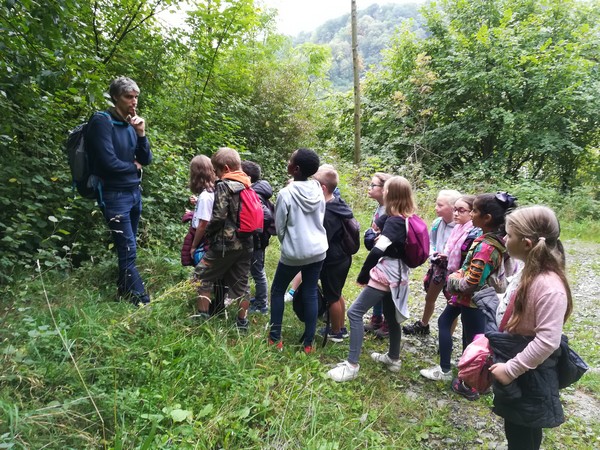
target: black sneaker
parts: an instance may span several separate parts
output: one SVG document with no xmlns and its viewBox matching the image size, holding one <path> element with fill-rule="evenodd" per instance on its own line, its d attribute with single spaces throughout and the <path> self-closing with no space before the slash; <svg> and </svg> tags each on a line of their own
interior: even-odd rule
<svg viewBox="0 0 600 450">
<path fill-rule="evenodd" d="M 429 324 L 425 325 L 424 326 L 420 320 L 415 322 L 413 323 L 415 324 L 403 326 L 402 329 L 403 333 L 409 335 L 430 335 L 430 329 Z"/>
<path fill-rule="evenodd" d="M 456 393 L 464 397 L 470 401 L 473 401 L 479 399 L 479 394 L 476 389 L 468 386 L 460 378 L 456 378 L 452 380 L 451 389 Z"/>
</svg>

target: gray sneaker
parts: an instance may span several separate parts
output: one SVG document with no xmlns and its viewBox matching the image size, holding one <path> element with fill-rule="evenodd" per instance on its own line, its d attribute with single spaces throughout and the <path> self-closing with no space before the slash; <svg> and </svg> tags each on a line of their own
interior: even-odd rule
<svg viewBox="0 0 600 450">
<path fill-rule="evenodd" d="M 383 354 L 382 353 L 373 352 L 370 357 L 375 361 L 386 365 L 388 370 L 392 372 L 396 372 L 400 371 L 401 365 L 401 359 L 394 360 L 389 357 L 387 353 Z"/>
<path fill-rule="evenodd" d="M 449 381 L 453 379 L 452 371 L 445 372 L 444 373 L 439 365 L 428 369 L 424 369 L 420 370 L 420 374 L 424 377 L 436 381 Z"/>
</svg>

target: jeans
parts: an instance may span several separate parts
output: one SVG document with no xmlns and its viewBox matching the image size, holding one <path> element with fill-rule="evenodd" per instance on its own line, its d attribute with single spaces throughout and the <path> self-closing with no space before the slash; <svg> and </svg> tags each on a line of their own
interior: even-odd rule
<svg viewBox="0 0 600 450">
<path fill-rule="evenodd" d="M 266 274 L 264 268 L 265 249 L 259 249 L 253 251 L 252 255 L 250 272 L 255 284 L 255 307 L 267 307 L 268 284 Z"/>
<path fill-rule="evenodd" d="M 440 353 L 440 367 L 445 373 L 451 369 L 452 341 L 451 330 L 452 324 L 457 317 L 461 314 L 461 321 L 463 329 L 463 336 L 462 341 L 463 351 L 473 340 L 474 336 L 484 332 L 485 320 L 483 312 L 478 308 L 473 308 L 462 306 L 447 305 L 438 319 L 439 347 Z"/>
<path fill-rule="evenodd" d="M 271 291 L 271 327 L 269 336 L 272 341 L 277 342 L 281 339 L 281 332 L 284 309 L 284 295 L 289 284 L 298 272 L 302 273 L 303 294 L 302 301 L 304 302 L 305 322 L 305 328 L 303 338 L 304 347 L 312 345 L 316 331 L 318 307 L 317 285 L 323 261 L 319 261 L 314 263 L 302 266 L 289 266 L 279 262 L 276 271 L 272 284 Z"/>
<path fill-rule="evenodd" d="M 367 286 L 361 292 L 357 298 L 352 304 L 347 313 L 350 324 L 350 346 L 349 355 L 347 359 L 351 364 L 358 364 L 359 359 L 364 339 L 364 330 L 363 317 L 370 308 L 381 303 L 389 328 L 389 343 L 388 356 L 393 360 L 399 359 L 401 336 L 401 329 L 396 317 L 396 308 L 390 292 L 383 291 Z"/>
<path fill-rule="evenodd" d="M 149 302 L 149 298 L 145 291 L 144 285 L 136 265 L 137 249 L 136 238 L 137 230 L 142 210 L 141 190 L 137 188 L 130 191 L 104 191 L 102 211 L 112 234 L 118 257 L 119 274 L 117 284 L 119 294 L 133 297 L 134 299 L 143 303 Z"/>
</svg>

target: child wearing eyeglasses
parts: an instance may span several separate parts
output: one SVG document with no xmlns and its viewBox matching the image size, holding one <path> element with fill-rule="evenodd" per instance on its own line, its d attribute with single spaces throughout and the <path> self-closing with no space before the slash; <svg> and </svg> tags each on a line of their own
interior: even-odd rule
<svg viewBox="0 0 600 450">
<path fill-rule="evenodd" d="M 421 320 L 417 320 L 414 324 L 403 326 L 402 331 L 408 335 L 428 335 L 430 332 L 429 322 L 434 312 L 436 301 L 445 284 L 447 272 L 446 268 L 447 262 L 444 253 L 445 244 L 455 226 L 453 211 L 454 206 L 457 200 L 461 197 L 461 193 L 455 190 L 441 190 L 438 195 L 436 201 L 435 210 L 438 217 L 433 221 L 430 233 L 430 267 L 424 280 L 424 286 L 426 294 L 425 299 L 425 305 Z"/>
<path fill-rule="evenodd" d="M 448 277 L 446 287 L 450 294 L 456 294 L 453 302 L 448 304 L 438 319 L 440 364 L 438 377 L 429 376 L 429 370 L 422 370 L 421 375 L 432 380 L 452 380 L 451 389 L 471 401 L 480 398 L 476 389 L 467 385 L 459 378 L 452 379 L 451 364 L 452 347 L 451 328 L 455 319 L 460 315 L 462 324 L 462 345 L 463 351 L 476 335 L 484 332 L 484 314 L 474 303 L 472 299 L 473 294 L 484 286 L 494 284 L 492 280 L 497 276 L 503 265 L 506 248 L 504 241 L 504 230 L 505 214 L 517 206 L 516 198 L 505 192 L 495 194 L 481 194 L 475 198 L 470 214 L 473 225 L 481 228 L 482 234 L 472 244 L 461 268 Z"/>
<path fill-rule="evenodd" d="M 373 214 L 371 225 L 365 232 L 363 242 L 366 249 L 370 251 L 374 247 L 376 239 L 379 235 L 381 231 L 376 224 L 377 219 L 385 214 L 385 207 L 383 199 L 383 187 L 386 181 L 392 177 L 390 173 L 376 172 L 372 177 L 371 182 L 368 188 L 368 197 L 378 202 L 378 205 Z M 377 338 L 384 339 L 389 336 L 389 328 L 383 314 L 383 308 L 381 302 L 373 307 L 373 312 L 368 323 L 364 324 L 364 331 L 374 333 Z"/>
</svg>

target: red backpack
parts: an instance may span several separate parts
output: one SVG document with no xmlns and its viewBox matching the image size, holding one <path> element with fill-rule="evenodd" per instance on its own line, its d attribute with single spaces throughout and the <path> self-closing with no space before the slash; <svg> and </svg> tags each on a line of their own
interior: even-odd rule
<svg viewBox="0 0 600 450">
<path fill-rule="evenodd" d="M 429 233 L 427 225 L 418 215 L 415 214 L 409 217 L 405 217 L 406 227 L 406 234 L 405 249 L 403 261 L 411 268 L 417 268 L 428 260 L 430 243 L 429 238 Z"/>
<path fill-rule="evenodd" d="M 256 192 L 251 188 L 244 188 L 240 193 L 240 208 L 238 212 L 238 218 L 237 222 L 238 228 L 238 237 L 244 237 L 259 234 L 263 232 L 264 218 L 264 214 L 262 204 Z"/>
</svg>

